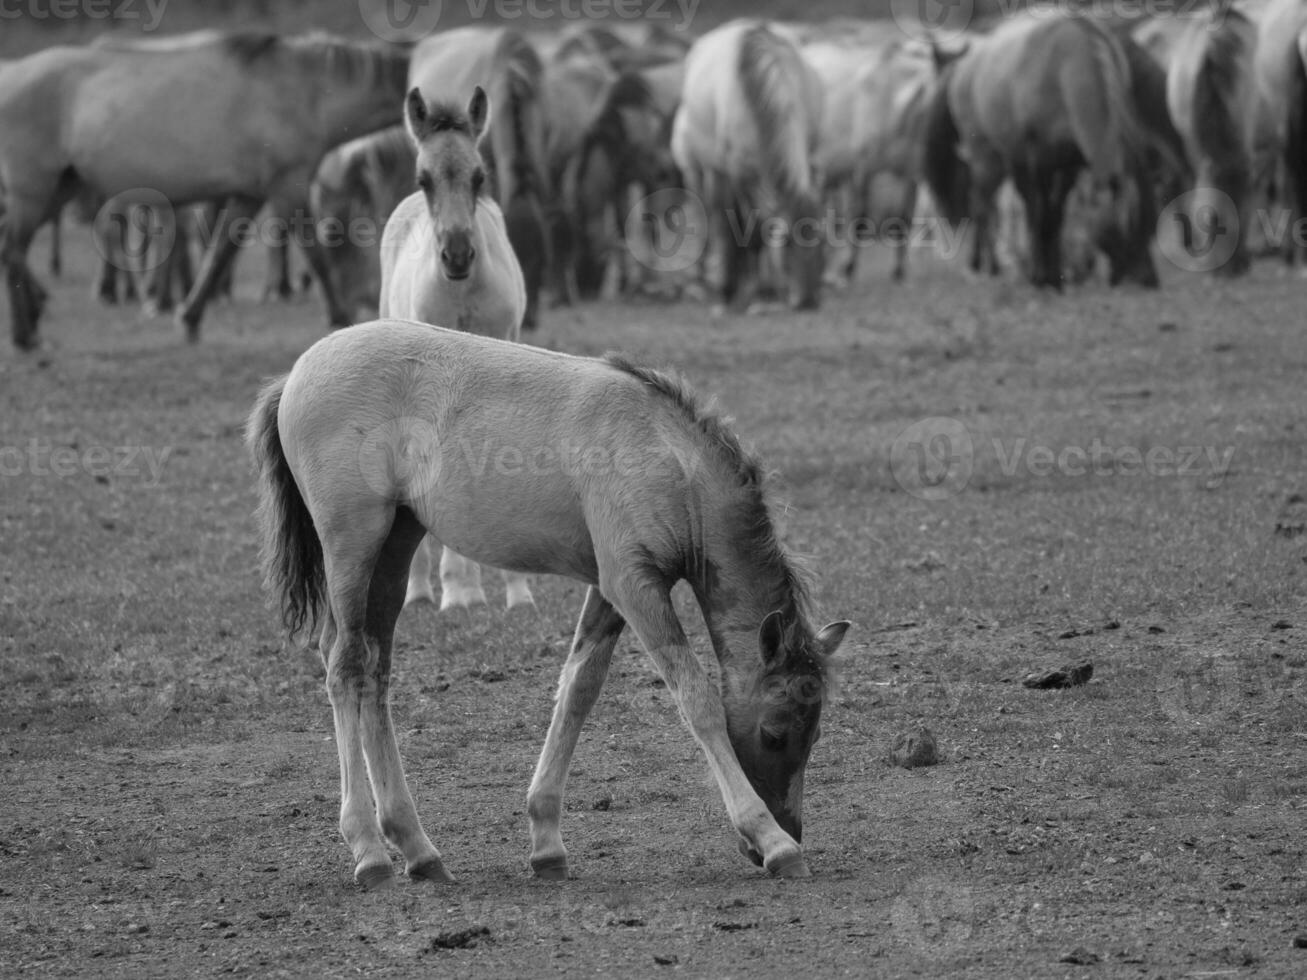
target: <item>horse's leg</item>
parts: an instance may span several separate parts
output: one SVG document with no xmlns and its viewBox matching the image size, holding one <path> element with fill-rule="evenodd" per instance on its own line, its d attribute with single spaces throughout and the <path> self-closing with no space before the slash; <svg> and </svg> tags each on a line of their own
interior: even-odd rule
<svg viewBox="0 0 1307 980">
<path fill-rule="evenodd" d="M 262 302 L 267 303 L 286 300 L 293 296 L 294 291 L 291 285 L 289 268 L 290 236 L 289 228 L 290 218 L 296 218 L 300 216 L 293 213 L 289 215 L 274 208 L 271 216 L 276 220 L 286 220 L 287 230 L 285 235 L 269 241 L 267 269 L 262 298 Z"/>
<path fill-rule="evenodd" d="M 312 272 L 320 287 L 328 315 L 329 327 L 334 328 L 352 325 L 353 320 L 340 301 L 332 277 L 327 247 L 316 232 L 308 236 L 302 250 Z M 296 199 L 292 201 L 286 201 L 278 207 L 276 213 L 293 215 L 310 214 L 307 199 Z"/>
<path fill-rule="evenodd" d="M 421 828 L 398 756 L 388 705 L 388 692 L 394 624 L 402 605 L 404 576 L 423 531 L 410 512 L 379 506 L 367 511 L 357 510 L 330 526 L 343 529 L 323 541 L 331 616 L 325 618 L 320 643 L 327 661 L 327 687 L 333 710 L 341 773 L 340 829 L 355 859 L 355 879 L 366 888 L 386 887 L 393 881 L 393 869 L 385 841 L 387 837 L 405 853 L 410 872 L 444 876 L 439 856 Z M 369 779 L 377 807 L 374 812 L 368 788 Z"/>
<path fill-rule="evenodd" d="M 570 653 L 560 675 L 554 712 L 527 797 L 531 842 L 530 862 L 537 877 L 562 880 L 568 877 L 568 860 L 560 829 L 563 795 L 573 753 L 583 725 L 599 694 L 606 677 L 613 650 L 625 624 L 624 619 L 594 586 L 587 591 Z"/>
<path fill-rule="evenodd" d="M 479 564 L 464 557 L 448 548 L 444 548 L 440 559 L 440 575 L 442 591 L 440 606 L 441 611 L 453 608 L 486 604 L 486 598 L 481 584 L 481 569 Z"/>
<path fill-rule="evenodd" d="M 203 261 L 198 279 L 178 310 L 175 318 L 185 330 L 187 339 L 192 342 L 198 341 L 201 321 L 205 307 L 213 294 L 216 285 L 225 268 L 230 265 L 240 244 L 238 227 L 234 228 L 237 222 L 250 222 L 257 214 L 262 203 L 256 198 L 239 196 L 230 198 L 219 216 Z"/>
<path fill-rule="evenodd" d="M 125 268 L 125 249 L 122 242 L 125 231 L 126 216 L 116 211 L 109 213 L 102 212 L 92 223 L 92 234 L 101 258 L 94 296 L 104 305 L 117 305 L 117 281 L 120 267 Z"/>
<path fill-rule="evenodd" d="M 368 644 L 378 651 L 368 670 L 369 676 L 362 705 L 362 740 L 382 834 L 404 854 L 408 876 L 443 882 L 454 880 L 444 867 L 441 856 L 424 831 L 407 784 L 394 733 L 388 695 L 394 628 L 404 603 L 406 581 L 413 554 L 425 538 L 425 530 L 409 510 L 400 507 L 374 564 L 368 590 L 365 629 Z M 389 858 L 384 871 L 389 872 Z"/>
<path fill-rule="evenodd" d="M 1041 196 L 1041 249 L 1045 256 L 1045 273 L 1049 285 L 1060 292 L 1064 287 L 1064 280 L 1062 260 L 1062 233 L 1067 200 L 1077 175 L 1076 169 L 1062 168 L 1046 170 L 1042 187 L 1038 189 Z"/>
<path fill-rule="evenodd" d="M 45 300 L 45 292 L 27 266 L 27 253 L 39 222 L 36 214 L 29 215 L 19 210 L 11 197 L 5 215 L 3 230 L 0 234 L 0 263 L 6 268 L 6 281 L 11 313 L 11 328 L 13 344 L 20 350 L 33 350 L 38 344 L 38 323 Z"/>
<path fill-rule="evenodd" d="M 534 600 L 529 587 L 529 577 L 521 573 L 504 570 L 502 574 L 504 579 L 506 592 L 506 607 L 510 609 L 521 605 L 534 606 Z"/>
<path fill-rule="evenodd" d="M 436 600 L 431 580 L 433 562 L 434 539 L 426 537 L 415 552 L 410 566 L 405 601 L 406 606 L 424 601 L 434 604 Z"/>
<path fill-rule="evenodd" d="M 62 274 L 62 215 L 63 211 L 61 207 L 55 214 L 50 223 L 51 229 L 51 238 L 49 268 L 50 275 L 55 278 L 60 278 Z"/>
<path fill-rule="evenodd" d="M 918 191 L 917 183 L 909 182 L 903 198 L 901 216 L 905 226 L 902 233 L 894 243 L 895 253 L 895 263 L 891 280 L 897 283 L 905 281 L 908 256 L 913 243 L 913 223 L 916 211 Z"/>
<path fill-rule="evenodd" d="M 604 585 L 604 590 L 638 635 L 653 660 L 681 714 L 704 753 L 724 799 L 728 815 L 735 830 L 761 858 L 768 871 L 786 877 L 806 877 L 809 873 L 799 844 L 780 827 L 744 774 L 728 736 L 725 711 L 721 696 L 690 647 L 665 586 L 635 573 Z"/>
</svg>

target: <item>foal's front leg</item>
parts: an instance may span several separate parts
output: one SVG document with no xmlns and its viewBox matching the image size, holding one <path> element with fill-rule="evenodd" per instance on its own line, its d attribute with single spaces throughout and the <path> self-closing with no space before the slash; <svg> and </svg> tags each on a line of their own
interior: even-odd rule
<svg viewBox="0 0 1307 980">
<path fill-rule="evenodd" d="M 780 827 L 744 774 L 728 735 L 724 705 L 718 691 L 693 652 L 675 614 L 669 594 L 663 588 L 647 581 L 629 581 L 621 583 L 614 597 L 654 661 L 685 722 L 703 750 L 721 792 L 733 827 L 763 860 L 766 870 L 783 877 L 806 877 L 810 874 L 798 843 Z"/>
<path fill-rule="evenodd" d="M 624 619 L 594 586 L 587 593 L 570 654 L 561 672 L 553 716 L 528 794 L 528 811 L 532 844 L 530 861 L 535 874 L 540 878 L 563 879 L 568 877 L 568 861 L 559 826 L 563 795 L 571 759 L 583 724 L 597 698 L 606 677 L 613 650 L 625 624 Z"/>
</svg>

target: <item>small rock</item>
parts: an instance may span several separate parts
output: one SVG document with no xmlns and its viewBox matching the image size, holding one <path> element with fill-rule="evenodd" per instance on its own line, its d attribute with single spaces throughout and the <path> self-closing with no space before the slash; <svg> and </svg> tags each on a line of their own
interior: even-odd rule
<svg viewBox="0 0 1307 980">
<path fill-rule="evenodd" d="M 1150 852 L 1145 852 L 1140 855 L 1139 862 L 1141 864 L 1146 864 L 1154 862 L 1156 859 L 1154 855 Z"/>
<path fill-rule="evenodd" d="M 1284 619 L 1280 619 L 1273 623 L 1271 628 L 1274 630 L 1288 630 L 1293 628 L 1293 624 L 1289 621 Z"/>
<path fill-rule="evenodd" d="M 1059 689 L 1083 685 L 1089 681 L 1093 674 L 1093 663 L 1087 660 L 1079 663 L 1048 671 L 1031 673 L 1024 678 L 1023 685 L 1031 689 Z"/>
<path fill-rule="evenodd" d="M 661 965 L 673 965 L 678 963 L 679 961 L 678 957 L 674 954 L 664 955 L 654 954 L 653 957 L 655 963 Z"/>
<path fill-rule="evenodd" d="M 922 726 L 914 732 L 901 733 L 895 736 L 888 755 L 889 764 L 908 769 L 935 765 L 940 761 L 936 739 L 929 729 Z"/>
<path fill-rule="evenodd" d="M 1294 948 L 1307 949 L 1307 934 L 1301 934 L 1294 937 L 1292 944 Z"/>
<path fill-rule="evenodd" d="M 143 934 L 149 931 L 149 927 L 148 924 L 140 923 L 129 923 L 126 928 L 126 932 L 129 934 Z"/>
<path fill-rule="evenodd" d="M 1080 965 L 1093 965 L 1099 963 L 1101 959 L 1099 955 L 1082 947 L 1077 947 L 1061 957 L 1058 962 Z"/>
</svg>

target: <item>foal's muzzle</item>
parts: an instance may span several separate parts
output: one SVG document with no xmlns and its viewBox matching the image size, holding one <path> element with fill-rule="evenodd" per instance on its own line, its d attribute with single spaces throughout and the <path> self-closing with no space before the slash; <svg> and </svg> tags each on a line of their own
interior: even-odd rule
<svg viewBox="0 0 1307 980">
<path fill-rule="evenodd" d="M 476 251 L 467 233 L 451 233 L 441 251 L 440 256 L 445 275 L 452 280 L 466 279 L 470 274 L 473 263 L 476 257 Z"/>
</svg>

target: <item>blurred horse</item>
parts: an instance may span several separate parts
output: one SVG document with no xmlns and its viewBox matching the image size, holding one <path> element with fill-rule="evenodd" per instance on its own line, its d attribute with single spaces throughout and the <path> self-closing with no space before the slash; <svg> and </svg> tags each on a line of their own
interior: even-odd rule
<svg viewBox="0 0 1307 980">
<path fill-rule="evenodd" d="M 527 798 L 533 873 L 544 879 L 567 879 L 571 867 L 560 829 L 567 772 L 583 725 L 601 690 L 618 639 L 629 622 L 707 759 L 745 856 L 779 877 L 809 876 L 801 845 L 805 771 L 819 731 L 831 673 L 829 661 L 847 632 L 847 621 L 814 629 L 806 583 L 777 537 L 759 462 L 677 381 L 619 358 L 581 358 L 404 321 L 385 320 L 334 333 L 304 352 L 290 373 L 265 387 L 248 421 L 247 441 L 258 468 L 265 577 L 291 633 L 319 624 L 341 772 L 340 830 L 353 855 L 355 879 L 365 887 L 385 887 L 395 880 L 388 844 L 402 851 L 410 878 L 450 881 L 441 854 L 423 830 L 400 760 L 388 703 L 393 644 L 409 560 L 427 533 L 486 562 L 530 572 L 564 575 L 589 585 L 571 650 L 560 677 L 554 711 Z M 715 684 L 687 639 L 670 590 L 686 579 L 701 609 L 718 664 Z M 468 446 L 484 446 L 544 465 L 480 467 Z M 549 454 L 577 446 L 587 462 L 578 466 Z"/>
<path fill-rule="evenodd" d="M 814 309 L 819 305 L 826 231 L 823 221 L 820 182 L 813 172 L 822 114 L 822 84 L 784 30 L 758 21 L 736 20 L 699 37 L 687 55 L 682 100 L 673 125 L 672 154 L 689 190 L 698 194 L 715 223 L 714 236 L 724 250 L 721 295 L 725 304 L 738 304 L 740 280 L 747 264 L 756 265 L 769 236 L 785 239 L 790 305 L 796 309 Z"/>
<path fill-rule="evenodd" d="M 1259 163 L 1277 170 L 1277 196 L 1287 204 L 1287 228 L 1296 228 L 1307 215 L 1307 0 L 1270 0 L 1253 10 L 1258 32 L 1254 64 L 1259 103 L 1255 144 L 1255 153 Z M 1285 236 L 1283 253 L 1287 261 L 1296 261 L 1302 249 L 1294 243 L 1295 235 Z"/>
<path fill-rule="evenodd" d="M 419 88 L 412 88 L 405 102 L 405 124 L 415 146 L 418 190 L 403 200 L 387 221 L 381 247 L 380 316 L 408 319 L 517 342 L 527 304 L 524 279 L 509 239 L 502 212 L 489 194 L 478 144 L 486 130 L 490 110 L 485 92 L 477 85 L 465 112 L 447 102 L 429 103 Z M 446 548 L 440 560 L 441 609 L 486 603 L 478 566 Z M 431 585 L 432 543 L 427 541 L 413 557 L 405 603 L 435 600 Z M 525 576 L 505 572 L 508 607 L 533 603 Z"/>
<path fill-rule="evenodd" d="M 1010 176 L 1024 204 L 1030 244 L 1029 279 L 1036 285 L 1062 289 L 1061 235 L 1067 199 L 1082 169 L 1092 173 L 1096 195 L 1109 214 L 1111 235 L 1102 238 L 1111 266 L 1110 279 L 1113 285 L 1127 279 L 1155 288 L 1159 281 L 1149 248 L 1156 222 L 1156 206 L 1149 168 L 1150 142 L 1136 109 L 1129 61 L 1121 43 L 1105 28 L 1087 17 L 1046 12 L 1014 16 L 945 67 L 925 121 L 925 172 L 935 200 L 948 221 L 974 220 L 978 244 L 972 267 L 979 268 L 979 243 L 990 240 L 995 191 Z"/>
<path fill-rule="evenodd" d="M 463 27 L 426 37 L 413 51 L 409 85 L 419 87 L 427 98 L 441 100 L 462 99 L 478 85 L 486 91 L 492 108 L 489 134 L 481 146 L 490 167 L 491 192 L 502 208 L 512 241 L 526 278 L 527 308 L 522 327 L 532 330 L 538 323 L 539 293 L 546 267 L 544 199 L 550 186 L 545 164 L 545 122 L 541 104 L 543 68 L 539 54 L 521 34 L 508 28 Z"/>
<path fill-rule="evenodd" d="M 310 208 L 324 236 L 339 236 L 339 240 L 331 244 L 329 255 L 334 285 L 346 308 L 354 311 L 357 319 L 371 319 L 377 313 L 381 288 L 380 231 L 401 201 L 413 191 L 416 169 L 416 150 L 404 126 L 395 126 L 339 145 L 324 158 L 310 190 Z"/>
<path fill-rule="evenodd" d="M 882 27 L 880 33 L 864 32 L 834 39 L 821 34 L 805 43 L 801 50 L 826 87 L 817 166 L 825 179 L 827 195 L 845 228 L 847 255 L 840 264 L 842 282 L 852 281 L 866 233 L 895 247 L 894 281 L 904 279 L 911 224 L 916 206 L 920 137 L 916 108 L 927 99 L 935 81 L 935 65 L 930 47 L 904 38 L 896 28 Z"/>
<path fill-rule="evenodd" d="M 1254 148 L 1258 103 L 1254 65 L 1257 41 L 1256 26 L 1240 10 L 1232 8 L 1184 17 L 1157 17 L 1143 21 L 1132 30 L 1133 38 L 1163 66 L 1167 75 L 1166 94 L 1170 118 L 1183 140 L 1184 151 L 1196 177 L 1193 205 L 1182 216 L 1181 238 L 1198 254 L 1207 254 L 1214 246 L 1214 235 L 1235 233 L 1236 239 L 1231 259 L 1212 270 L 1219 275 L 1231 276 L 1246 273 L 1250 266 L 1247 244 L 1251 223 L 1251 199 L 1255 177 Z"/>
<path fill-rule="evenodd" d="M 197 339 L 202 312 L 223 269 L 240 243 L 231 226 L 253 219 L 263 201 L 271 200 L 282 215 L 305 210 L 310 181 L 325 151 L 345 139 L 396 122 L 400 116 L 407 72 L 407 55 L 320 36 L 281 38 L 273 34 L 204 34 L 197 38 L 165 39 L 127 48 L 51 47 L 7 68 L 0 102 L 0 181 L 5 193 L 5 238 L 0 256 L 6 268 L 15 344 L 25 349 L 36 344 L 42 296 L 25 258 L 33 234 L 84 184 L 105 198 L 148 191 L 146 203 L 161 194 L 173 207 L 221 196 L 229 202 L 197 281 L 178 314 L 190 340 Z M 321 284 L 332 324 L 349 322 L 331 288 L 322 247 L 312 241 L 306 255 Z"/>
</svg>

